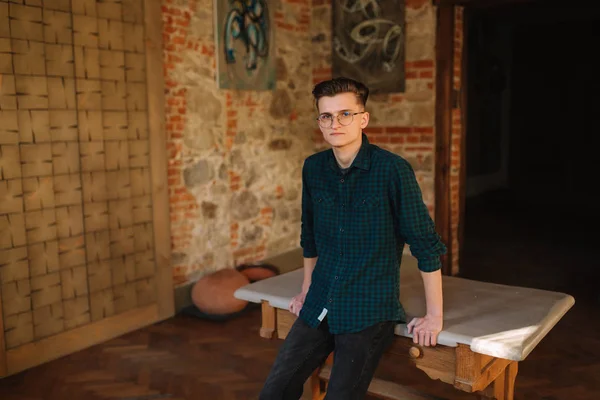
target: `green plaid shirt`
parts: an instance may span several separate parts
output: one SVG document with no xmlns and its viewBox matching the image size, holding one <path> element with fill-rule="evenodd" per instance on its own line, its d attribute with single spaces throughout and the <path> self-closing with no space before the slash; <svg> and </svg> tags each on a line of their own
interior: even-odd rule
<svg viewBox="0 0 600 400">
<path fill-rule="evenodd" d="M 340 169 L 330 148 L 306 158 L 303 168 L 302 217 L 301 244 L 305 258 L 318 257 L 308 294 L 299 316 L 311 326 L 318 327 L 320 315 L 325 307 L 331 333 L 356 332 L 381 321 L 390 320 L 405 322 L 404 310 L 399 300 L 399 269 L 404 245 L 409 244 L 412 253 L 418 260 L 418 269 L 428 272 L 441 268 L 440 256 L 446 252 L 425 204 L 412 167 L 405 159 L 368 142 L 367 136 L 363 132 L 361 148 L 350 168 L 344 174 Z"/>
</svg>

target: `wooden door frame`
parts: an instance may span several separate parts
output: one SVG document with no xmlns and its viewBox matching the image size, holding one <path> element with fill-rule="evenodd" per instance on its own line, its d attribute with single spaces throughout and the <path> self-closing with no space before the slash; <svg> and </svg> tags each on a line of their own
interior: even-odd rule
<svg viewBox="0 0 600 400">
<path fill-rule="evenodd" d="M 469 36 L 469 29 L 467 21 L 470 9 L 466 6 L 463 10 L 463 32 L 461 66 L 461 74 L 460 81 L 462 86 L 457 98 L 460 106 L 461 116 L 460 151 L 459 178 L 459 193 L 458 228 L 457 232 L 458 238 L 458 249 L 459 253 L 458 262 L 460 266 L 460 258 L 463 253 L 464 247 L 465 214 L 466 202 L 466 190 L 467 176 L 466 172 L 467 160 L 467 143 L 466 139 L 467 135 L 468 99 L 468 48 L 467 43 Z"/>
<path fill-rule="evenodd" d="M 447 248 L 447 254 L 442 257 L 442 273 L 450 276 L 452 269 L 452 244 L 451 203 L 451 156 L 453 77 L 454 24 L 455 12 L 453 4 L 433 4 L 437 5 L 436 48 L 436 90 L 435 113 L 435 179 L 434 183 L 435 191 L 435 221 L 436 229 Z"/>
<path fill-rule="evenodd" d="M 111 339 L 170 317 L 175 313 L 174 300 L 173 276 L 171 266 L 171 243 L 167 165 L 164 82 L 162 22 L 161 2 L 154 0 L 144 0 L 144 18 L 148 123 L 152 210 L 156 275 L 156 303 L 135 309 L 110 317 L 8 350 L 6 348 L 2 300 L 0 295 L 0 377 L 11 375 Z"/>
<path fill-rule="evenodd" d="M 435 220 L 436 228 L 447 248 L 447 253 L 442 259 L 442 274 L 447 275 L 453 275 L 453 269 L 454 250 L 458 251 L 457 262 L 459 267 L 464 241 L 464 224 L 466 185 L 466 152 L 467 86 L 467 28 L 466 19 L 463 14 L 463 35 L 461 52 L 460 81 L 460 90 L 456 91 L 454 87 L 455 11 L 456 5 L 461 5 L 469 0 L 433 0 L 437 7 L 436 46 L 436 92 L 435 115 L 436 149 L 435 156 Z M 461 112 L 461 125 L 460 140 L 458 144 L 460 157 L 458 184 L 458 226 L 455 233 L 452 224 L 452 183 L 451 185 L 453 112 L 457 107 Z M 455 234 L 458 242 L 457 249 L 452 248 Z M 468 13 L 468 7 L 464 7 L 464 15 Z M 488 0 L 478 0 L 483 2 Z"/>
<path fill-rule="evenodd" d="M 148 122 L 149 132 L 151 188 L 152 193 L 155 260 L 157 271 L 156 277 L 157 293 L 157 320 L 163 320 L 173 316 L 175 312 L 174 299 L 173 274 L 171 263 L 171 236 L 168 173 L 165 95 L 163 26 L 162 3 L 157 0 L 144 0 L 144 24 L 146 52 L 146 75 L 148 106 Z"/>
</svg>

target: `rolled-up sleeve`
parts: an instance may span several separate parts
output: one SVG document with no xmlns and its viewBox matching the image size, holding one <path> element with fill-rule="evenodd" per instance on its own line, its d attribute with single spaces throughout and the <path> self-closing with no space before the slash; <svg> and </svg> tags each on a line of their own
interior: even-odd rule
<svg viewBox="0 0 600 400">
<path fill-rule="evenodd" d="M 435 225 L 423 200 L 421 190 L 412 167 L 405 159 L 398 159 L 393 164 L 391 174 L 390 196 L 395 220 L 395 225 L 406 242 L 410 247 L 410 252 L 418 259 L 418 268 L 424 272 L 432 272 L 441 268 L 441 255 L 446 254 L 447 249 L 436 230 Z"/>
<path fill-rule="evenodd" d="M 315 241 L 313 230 L 313 205 L 307 180 L 307 176 L 309 173 L 309 168 L 306 161 L 303 166 L 302 177 L 302 205 L 301 228 L 301 238 L 300 243 L 303 250 L 303 256 L 306 258 L 313 258 L 318 256 Z"/>
</svg>

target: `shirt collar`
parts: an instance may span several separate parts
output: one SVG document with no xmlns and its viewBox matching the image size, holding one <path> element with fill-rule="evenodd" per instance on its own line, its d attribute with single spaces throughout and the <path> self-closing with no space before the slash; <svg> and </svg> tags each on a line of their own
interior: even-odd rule
<svg viewBox="0 0 600 400">
<path fill-rule="evenodd" d="M 355 167 L 365 170 L 369 170 L 371 162 L 371 146 L 365 133 L 362 131 L 362 143 L 358 153 L 350 167 L 350 168 Z M 332 148 L 329 152 L 329 163 L 331 168 L 337 171 L 340 167 L 338 165 L 336 160 Z"/>
</svg>

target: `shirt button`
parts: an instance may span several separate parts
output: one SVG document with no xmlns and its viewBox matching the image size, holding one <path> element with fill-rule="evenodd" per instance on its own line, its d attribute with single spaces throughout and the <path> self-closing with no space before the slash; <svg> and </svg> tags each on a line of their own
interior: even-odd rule
<svg viewBox="0 0 600 400">
<path fill-rule="evenodd" d="M 343 178 L 339 180 L 341 181 L 339 182 L 344 183 L 344 179 Z"/>
<path fill-rule="evenodd" d="M 332 304 L 332 299 L 331 298 L 328 300 L 330 304 L 331 302 Z"/>
<path fill-rule="evenodd" d="M 338 276 L 335 276 L 335 280 L 338 280 Z"/>
<path fill-rule="evenodd" d="M 340 228 L 340 232 L 344 232 L 344 229 L 342 228 Z"/>
<path fill-rule="evenodd" d="M 343 252 L 340 252 L 339 255 L 342 256 L 343 256 Z"/>
</svg>

